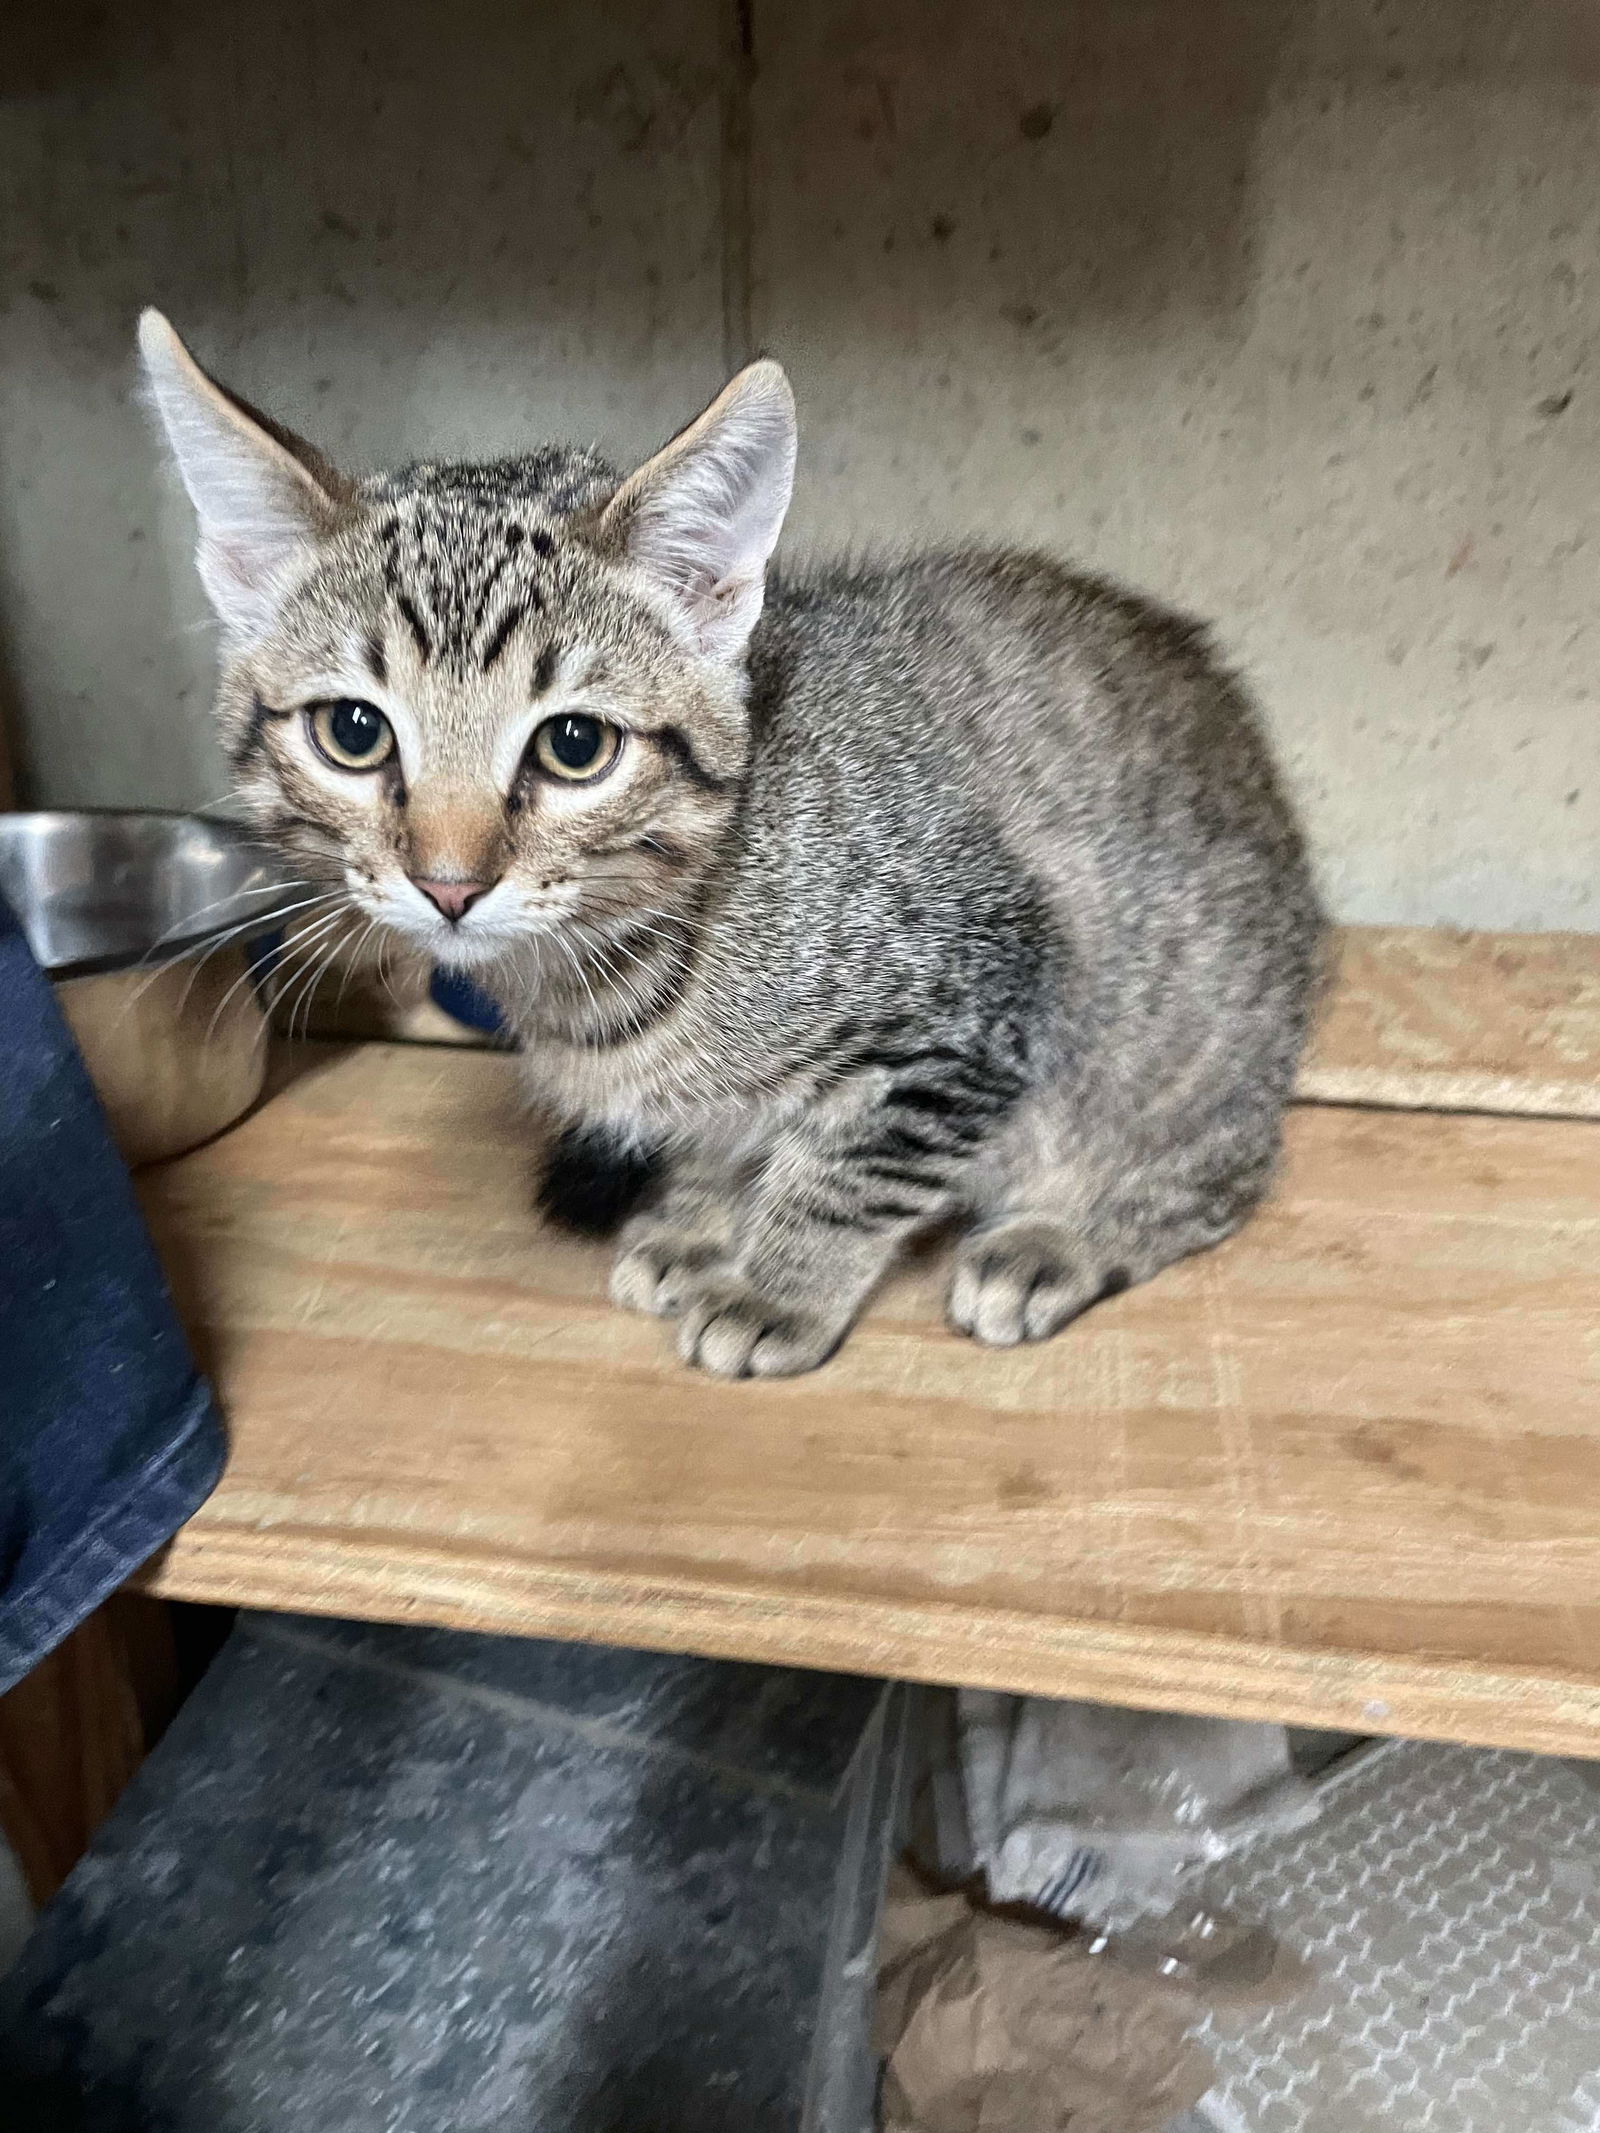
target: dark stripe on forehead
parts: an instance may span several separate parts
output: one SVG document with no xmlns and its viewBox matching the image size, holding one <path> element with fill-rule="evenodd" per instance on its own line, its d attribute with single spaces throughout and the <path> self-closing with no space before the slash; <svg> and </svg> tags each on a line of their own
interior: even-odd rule
<svg viewBox="0 0 1600 2133">
<path fill-rule="evenodd" d="M 398 609 L 412 634 L 423 662 L 428 663 L 432 656 L 432 648 L 427 631 L 410 596 L 405 591 L 396 591 L 395 598 Z"/>
<path fill-rule="evenodd" d="M 516 526 L 502 530 L 502 548 L 485 569 L 482 554 L 475 556 L 470 569 L 464 559 L 458 564 L 454 580 L 448 587 L 462 618 L 466 612 L 470 579 L 475 573 L 477 580 L 470 622 L 462 620 L 459 625 L 462 640 L 477 636 L 482 630 L 495 589 L 521 541 L 521 527 Z M 510 536 L 514 532 L 518 537 L 514 542 Z"/>
<path fill-rule="evenodd" d="M 382 642 L 376 631 L 370 631 L 366 639 L 364 648 L 368 668 L 374 680 L 381 686 L 387 683 L 388 676 L 386 656 Z"/>
<path fill-rule="evenodd" d="M 487 673 L 501 654 L 518 624 L 530 614 L 544 611 L 546 603 L 537 586 L 528 585 L 496 626 L 480 658 L 480 670 Z M 482 610 L 487 604 L 487 593 L 480 605 L 480 623 L 482 618 Z M 521 529 L 514 526 L 512 531 L 520 533 Z"/>
<path fill-rule="evenodd" d="M 496 626 L 482 655 L 480 663 L 482 672 L 488 673 L 503 653 L 514 631 L 526 615 L 526 607 L 520 602 L 509 607 Z"/>
<path fill-rule="evenodd" d="M 395 515 L 386 521 L 381 531 L 387 543 L 384 571 L 386 589 L 411 632 L 421 658 L 425 664 L 432 658 L 432 648 L 428 633 L 410 593 L 401 583 L 400 545 L 402 526 L 399 516 Z"/>
<path fill-rule="evenodd" d="M 542 553 L 546 544 L 517 517 L 507 517 L 501 500 L 456 489 L 418 497 L 409 511 L 401 516 L 385 569 L 390 592 L 417 638 L 422 654 L 461 675 L 488 671 L 505 650 L 519 622 L 546 605 L 544 594 L 528 578 L 530 550 Z"/>
</svg>

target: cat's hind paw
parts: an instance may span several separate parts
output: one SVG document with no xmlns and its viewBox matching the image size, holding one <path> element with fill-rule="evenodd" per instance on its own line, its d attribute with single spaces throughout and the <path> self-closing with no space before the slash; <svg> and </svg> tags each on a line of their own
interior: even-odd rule
<svg viewBox="0 0 1600 2133">
<path fill-rule="evenodd" d="M 1085 1262 L 1082 1239 L 1049 1221 L 1029 1220 L 979 1232 L 965 1241 L 959 1254 L 947 1301 L 946 1316 L 952 1328 L 987 1345 L 1006 1346 L 1047 1339 L 1092 1305 L 1130 1286 L 1128 1270 Z"/>
</svg>

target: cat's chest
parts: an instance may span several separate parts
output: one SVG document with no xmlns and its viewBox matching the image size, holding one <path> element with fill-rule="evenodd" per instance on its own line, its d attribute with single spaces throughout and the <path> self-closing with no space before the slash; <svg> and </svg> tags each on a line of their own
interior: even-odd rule
<svg viewBox="0 0 1600 2133">
<path fill-rule="evenodd" d="M 601 1017 L 571 1013 L 570 993 L 547 1009 L 536 986 L 517 989 L 508 1003 L 520 1042 L 525 1086 L 537 1107 L 571 1123 L 608 1127 L 655 1141 L 685 1134 L 698 1140 L 732 1133 L 780 1094 L 787 1046 L 774 1039 L 773 1020 L 747 961 L 715 953 L 705 956 L 680 987 L 666 984 L 653 996 L 637 985 L 625 992 L 593 972 L 584 1005 L 597 1004 Z"/>
<path fill-rule="evenodd" d="M 765 1140 L 790 1105 L 788 1093 L 771 1087 L 770 1060 L 737 1028 L 712 1018 L 674 1018 L 673 1024 L 619 1044 L 574 1043 L 536 1035 L 525 1040 L 522 1052 L 523 1080 L 531 1101 L 540 1109 L 570 1123 L 604 1127 L 651 1142 L 680 1138 L 726 1144 L 729 1148 Z"/>
</svg>

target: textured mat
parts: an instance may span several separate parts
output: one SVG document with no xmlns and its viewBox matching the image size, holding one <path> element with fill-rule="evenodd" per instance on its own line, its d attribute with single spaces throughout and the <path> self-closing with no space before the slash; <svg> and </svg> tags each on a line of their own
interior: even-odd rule
<svg viewBox="0 0 1600 2133">
<path fill-rule="evenodd" d="M 1217 1870 L 1209 1885 L 1210 1901 L 1265 1919 L 1307 1966 L 1310 1982 L 1285 2005 L 1256 2013 L 1218 2012 L 1202 2033 L 1220 2075 L 1202 2116 L 1222 2133 L 1595 2133 L 1600 2126 L 1600 1789 L 1577 1769 L 1556 1759 L 1396 1742 L 1329 1783 L 1322 1820 L 1305 1831 L 1263 1842 Z"/>
</svg>

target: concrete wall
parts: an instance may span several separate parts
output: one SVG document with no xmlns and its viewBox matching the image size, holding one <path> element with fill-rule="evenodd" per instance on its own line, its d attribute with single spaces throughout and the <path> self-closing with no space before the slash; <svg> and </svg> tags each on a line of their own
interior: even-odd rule
<svg viewBox="0 0 1600 2133">
<path fill-rule="evenodd" d="M 504 447 L 545 432 L 595 436 L 635 453 L 701 401 L 746 340 L 789 362 L 806 437 L 792 551 L 975 531 L 1071 550 L 1213 615 L 1265 698 L 1345 915 L 1513 926 L 1600 926 L 1600 777 L 1595 768 L 1600 536 L 1600 36 L 1589 0 L 1007 0 L 805 0 L 629 0 L 601 9 L 510 0 L 156 1 L 129 11 L 60 0 L 0 62 L 0 642 L 31 793 L 55 802 L 204 802 L 223 786 L 204 723 L 208 647 L 187 566 L 185 521 L 130 398 L 129 325 L 140 301 L 159 300 L 236 384 L 354 459 Z"/>
</svg>

